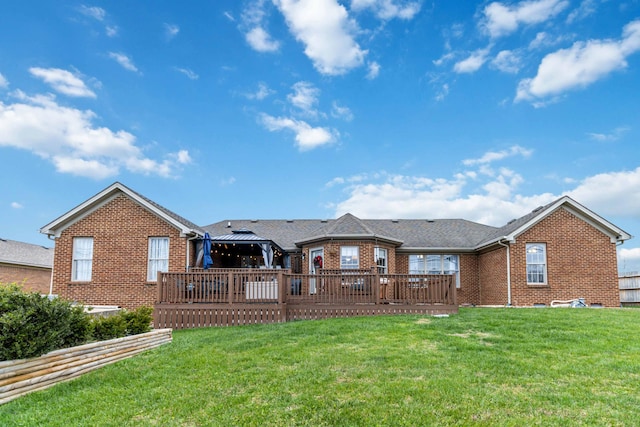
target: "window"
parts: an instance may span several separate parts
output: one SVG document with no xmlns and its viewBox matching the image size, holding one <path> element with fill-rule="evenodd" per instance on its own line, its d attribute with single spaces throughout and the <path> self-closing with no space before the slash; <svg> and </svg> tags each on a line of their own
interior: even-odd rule
<svg viewBox="0 0 640 427">
<path fill-rule="evenodd" d="M 526 261 L 527 283 L 534 284 L 546 284 L 546 244 L 541 243 L 526 244 Z"/>
<path fill-rule="evenodd" d="M 386 274 L 388 271 L 388 264 L 387 249 L 375 247 L 374 252 L 374 257 L 376 262 L 377 268 L 377 272 L 380 274 Z"/>
<path fill-rule="evenodd" d="M 459 255 L 450 255 L 430 254 L 428 255 L 421 254 L 409 255 L 409 274 L 455 274 L 456 287 L 460 289 L 459 259 Z"/>
<path fill-rule="evenodd" d="M 340 269 L 359 269 L 359 248 L 356 246 L 342 246 L 341 249 L 341 254 Z"/>
<path fill-rule="evenodd" d="M 93 241 L 93 237 L 73 237 L 73 249 L 72 272 L 72 281 L 90 281 L 92 276 Z"/>
<path fill-rule="evenodd" d="M 157 280 L 157 272 L 168 272 L 169 254 L 169 237 L 151 237 L 149 240 L 148 265 L 148 272 L 147 281 L 153 281 Z"/>
</svg>

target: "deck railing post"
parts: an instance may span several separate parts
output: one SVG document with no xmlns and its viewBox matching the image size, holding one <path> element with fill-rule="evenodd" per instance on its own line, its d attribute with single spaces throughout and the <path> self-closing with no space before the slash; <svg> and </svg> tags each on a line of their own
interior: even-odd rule
<svg viewBox="0 0 640 427">
<path fill-rule="evenodd" d="M 450 277 L 450 281 L 451 285 L 450 284 L 451 290 L 451 292 L 453 296 L 453 302 L 452 300 L 453 305 L 457 306 L 457 288 L 456 284 L 455 275 L 451 275 Z"/>
<path fill-rule="evenodd" d="M 227 288 L 228 294 L 229 304 L 233 304 L 233 295 L 235 291 L 234 274 L 230 270 L 227 274 Z"/>
<path fill-rule="evenodd" d="M 163 284 L 163 279 L 162 281 L 163 273 L 158 271 L 157 276 L 157 303 L 162 302 Z"/>
<path fill-rule="evenodd" d="M 285 300 L 285 289 L 286 291 L 284 280 L 283 270 L 279 269 L 281 270 L 276 270 L 277 272 L 277 278 L 278 300 L 278 304 L 282 304 Z"/>
<path fill-rule="evenodd" d="M 375 304 L 380 304 L 381 302 L 381 289 L 380 276 L 377 267 L 372 267 L 373 278 L 374 284 L 374 292 Z"/>
</svg>

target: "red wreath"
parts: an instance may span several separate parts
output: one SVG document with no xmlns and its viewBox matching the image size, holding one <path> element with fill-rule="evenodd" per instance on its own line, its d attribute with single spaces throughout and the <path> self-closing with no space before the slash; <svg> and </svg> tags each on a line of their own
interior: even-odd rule
<svg viewBox="0 0 640 427">
<path fill-rule="evenodd" d="M 322 268 L 323 264 L 322 256 L 318 255 L 313 259 L 313 263 L 316 268 Z"/>
</svg>

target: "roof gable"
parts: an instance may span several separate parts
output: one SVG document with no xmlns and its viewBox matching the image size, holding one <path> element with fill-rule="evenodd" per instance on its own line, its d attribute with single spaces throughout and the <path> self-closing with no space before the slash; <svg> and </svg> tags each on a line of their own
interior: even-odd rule
<svg viewBox="0 0 640 427">
<path fill-rule="evenodd" d="M 301 244 L 330 239 L 374 239 L 380 241 L 385 241 L 397 245 L 401 245 L 402 241 L 395 238 L 376 233 L 368 226 L 366 222 L 348 213 L 335 220 L 327 221 L 326 225 L 322 226 L 311 235 L 296 242 L 296 244 Z"/>
<path fill-rule="evenodd" d="M 485 247 L 504 240 L 512 242 L 520 235 L 547 217 L 558 209 L 566 209 L 573 214 L 591 225 L 610 237 L 612 243 L 622 242 L 631 238 L 631 235 L 577 202 L 568 196 L 564 196 L 544 206 L 537 208 L 522 217 L 510 222 L 489 235 L 478 244 L 478 248 Z"/>
<path fill-rule="evenodd" d="M 62 231 L 107 203 L 118 195 L 123 194 L 135 201 L 143 207 L 178 229 L 184 235 L 191 235 L 202 236 L 204 233 L 200 227 L 125 186 L 118 182 L 113 183 L 113 184 L 74 208 L 40 229 L 41 233 L 59 237 Z"/>
</svg>

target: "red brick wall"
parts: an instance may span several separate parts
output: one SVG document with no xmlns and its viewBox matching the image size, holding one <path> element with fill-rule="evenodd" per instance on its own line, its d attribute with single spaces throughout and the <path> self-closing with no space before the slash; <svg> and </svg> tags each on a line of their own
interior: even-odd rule
<svg viewBox="0 0 640 427">
<path fill-rule="evenodd" d="M 23 290 L 31 292 L 37 292 L 41 294 L 48 294 L 50 289 L 51 275 L 51 269 L 43 268 L 21 266 L 17 266 L 9 264 L 0 264 L 0 283 L 12 283 L 14 282 L 22 286 Z"/>
<path fill-rule="evenodd" d="M 478 268 L 479 290 L 480 297 L 479 302 L 480 305 L 506 305 L 508 302 L 506 247 L 499 247 L 493 250 L 479 254 L 478 259 Z"/>
<path fill-rule="evenodd" d="M 596 303 L 609 307 L 619 307 L 620 303 L 618 285 L 616 247 L 606 235 L 565 209 L 559 209 L 517 238 L 511 249 L 512 300 L 514 305 L 529 306 L 538 303 L 549 305 L 552 300 L 566 300 L 578 298 L 585 298 L 588 305 Z M 547 252 L 547 286 L 528 285 L 526 278 L 526 243 L 545 243 Z"/>
<path fill-rule="evenodd" d="M 303 252 L 305 255 L 305 260 L 302 265 L 304 274 L 308 274 L 309 270 L 309 249 L 322 247 L 324 251 L 323 268 L 328 269 L 340 269 L 340 248 L 344 246 L 355 246 L 359 248 L 359 269 L 370 269 L 377 266 L 376 261 L 374 258 L 375 248 L 378 247 L 387 249 L 388 265 L 388 273 L 395 273 L 396 264 L 395 247 L 381 244 L 371 241 L 339 241 L 331 240 L 333 241 L 321 242 L 310 245 L 303 248 Z"/>
<path fill-rule="evenodd" d="M 54 260 L 55 270 L 53 282 L 53 292 L 62 298 L 87 304 L 106 305 L 116 305 L 130 309 L 143 305 L 153 306 L 157 295 L 157 285 L 153 282 L 147 282 L 148 237 L 169 237 L 169 271 L 184 271 L 186 262 L 186 239 L 180 236 L 179 231 L 126 196 L 120 195 L 64 230 L 56 242 Z M 90 282 L 71 282 L 72 266 L 73 237 L 94 237 L 92 278 Z"/>
<path fill-rule="evenodd" d="M 471 304 L 476 305 L 480 304 L 480 293 L 478 267 L 479 260 L 477 254 L 460 254 L 460 288 L 457 289 L 457 296 L 458 304 Z"/>
</svg>

